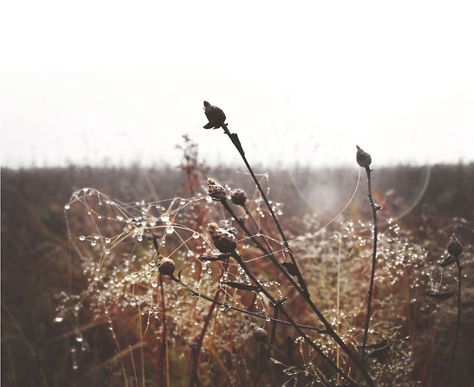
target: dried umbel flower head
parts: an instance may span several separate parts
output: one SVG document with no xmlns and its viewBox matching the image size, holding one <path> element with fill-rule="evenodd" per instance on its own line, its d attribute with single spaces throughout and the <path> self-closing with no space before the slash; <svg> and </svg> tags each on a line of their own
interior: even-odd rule
<svg viewBox="0 0 474 387">
<path fill-rule="evenodd" d="M 209 121 L 204 127 L 205 129 L 209 129 L 213 128 L 217 129 L 222 127 L 225 123 L 226 117 L 223 111 L 219 108 L 210 104 L 209 102 L 205 101 L 204 102 L 204 109 L 206 116 L 207 117 Z"/>
<path fill-rule="evenodd" d="M 175 268 L 175 264 L 173 260 L 169 258 L 163 258 L 159 264 L 158 269 L 158 270 L 162 275 L 166 275 L 170 276 L 173 275 Z"/>
<path fill-rule="evenodd" d="M 222 201 L 226 199 L 226 197 L 225 188 L 214 180 L 212 178 L 208 178 L 207 183 L 208 181 L 208 195 L 214 200 L 218 201 Z"/>
<path fill-rule="evenodd" d="M 230 196 L 231 196 L 231 200 L 234 204 L 242 206 L 246 205 L 245 204 L 247 199 L 246 194 L 242 189 L 234 189 L 233 191 L 232 189 Z"/>
<path fill-rule="evenodd" d="M 357 160 L 358 165 L 364 168 L 369 168 L 372 160 L 370 154 L 366 152 L 361 148 L 359 146 L 355 146 L 357 147 L 356 161 Z"/>
<path fill-rule="evenodd" d="M 463 250 L 463 246 L 462 245 L 456 237 L 454 233 L 453 233 L 450 238 L 447 247 L 448 252 L 454 257 L 457 257 L 462 254 Z"/>
<path fill-rule="evenodd" d="M 227 254 L 234 252 L 237 245 L 237 240 L 235 235 L 227 230 L 221 228 L 215 223 L 210 223 L 208 226 L 208 230 L 211 237 L 216 248 L 222 253 Z"/>
<path fill-rule="evenodd" d="M 268 339 L 268 332 L 263 328 L 259 327 L 255 327 L 253 331 L 253 336 L 256 340 L 266 342 Z"/>
</svg>

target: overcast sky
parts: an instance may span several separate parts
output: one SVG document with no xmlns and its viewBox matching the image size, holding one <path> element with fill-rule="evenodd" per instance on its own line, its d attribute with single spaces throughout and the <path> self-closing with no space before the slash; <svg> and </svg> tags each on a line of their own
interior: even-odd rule
<svg viewBox="0 0 474 387">
<path fill-rule="evenodd" d="M 203 98 L 221 107 L 227 114 L 230 129 L 238 132 L 250 158 L 268 165 L 277 162 L 323 165 L 354 162 L 355 143 L 367 149 L 377 163 L 463 161 L 474 161 L 474 3 L 453 1 L 307 1 L 149 1 L 40 1 L 6 0 L 0 5 L 1 135 L 2 164 L 8 166 L 61 165 L 67 162 L 97 164 L 107 162 L 123 165 L 136 160 L 144 164 L 175 163 L 178 157 L 175 145 L 186 132 L 200 144 L 202 155 L 209 161 L 238 162 L 238 157 L 221 131 L 205 131 L 202 127 L 206 122 L 202 107 Z"/>
</svg>

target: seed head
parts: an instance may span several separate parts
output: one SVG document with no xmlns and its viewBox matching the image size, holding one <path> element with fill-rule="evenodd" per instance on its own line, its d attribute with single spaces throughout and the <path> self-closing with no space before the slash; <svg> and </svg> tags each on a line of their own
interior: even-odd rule
<svg viewBox="0 0 474 387">
<path fill-rule="evenodd" d="M 369 168 L 372 160 L 370 154 L 366 152 L 361 148 L 358 146 L 356 146 L 357 148 L 356 158 L 358 165 L 364 168 Z"/>
<path fill-rule="evenodd" d="M 204 109 L 206 116 L 207 117 L 209 121 L 204 127 L 205 129 L 209 129 L 213 128 L 217 129 L 221 127 L 225 124 L 226 117 L 223 111 L 219 108 L 210 104 L 209 102 L 205 101 L 204 102 Z"/>
<path fill-rule="evenodd" d="M 211 178 L 208 178 L 207 182 L 208 184 L 208 194 L 213 200 L 218 201 L 222 201 L 226 199 L 226 197 L 225 188 L 221 185 Z"/>
<path fill-rule="evenodd" d="M 225 254 L 232 253 L 235 249 L 237 245 L 237 240 L 235 235 L 227 230 L 221 228 L 215 223 L 210 223 L 208 226 L 208 230 L 211 237 L 216 248 L 221 252 Z"/>
<path fill-rule="evenodd" d="M 231 191 L 231 200 L 234 204 L 242 206 L 246 205 L 245 204 L 247 199 L 246 194 L 242 189 L 235 189 Z"/>
<path fill-rule="evenodd" d="M 454 233 L 453 233 L 450 238 L 447 247 L 448 252 L 452 255 L 452 256 L 457 257 L 463 252 L 463 247 L 462 245 L 456 237 Z"/>
<path fill-rule="evenodd" d="M 163 258 L 159 264 L 158 269 L 160 273 L 160 274 L 165 275 L 171 276 L 174 272 L 175 268 L 175 264 L 173 260 L 169 258 Z"/>
<path fill-rule="evenodd" d="M 256 340 L 266 342 L 268 339 L 268 332 L 263 328 L 259 327 L 255 327 L 253 332 L 253 336 Z"/>
</svg>

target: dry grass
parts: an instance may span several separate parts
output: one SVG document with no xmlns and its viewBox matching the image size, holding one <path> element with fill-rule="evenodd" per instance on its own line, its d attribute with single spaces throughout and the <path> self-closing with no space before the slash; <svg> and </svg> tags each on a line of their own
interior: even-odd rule
<svg viewBox="0 0 474 387">
<path fill-rule="evenodd" d="M 2 171 L 2 382 L 11 386 L 48 385 L 189 385 L 193 374 L 202 386 L 243 385 L 280 385 L 288 381 L 302 385 L 343 381 L 290 324 L 272 323 L 272 319 L 289 320 L 260 292 L 223 284 L 230 281 L 250 286 L 255 285 L 234 259 L 206 262 L 198 257 L 215 253 L 214 244 L 207 231 L 209 222 L 218 222 L 221 227 L 238 226 L 219 201 L 208 201 L 206 179 L 210 173 L 187 141 L 181 169 L 154 173 L 145 170 L 91 169 Z M 390 351 L 375 353 L 366 364 L 377 385 L 468 385 L 474 376 L 472 308 L 465 307 L 452 380 L 448 381 L 450 352 L 453 348 L 457 314 L 455 301 L 436 302 L 425 295 L 429 292 L 456 289 L 456 270 L 439 268 L 450 233 L 454 231 L 464 243 L 463 300 L 473 300 L 472 257 L 474 194 L 472 165 L 434 168 L 423 199 L 398 224 L 389 221 L 392 208 L 395 213 L 397 197 L 407 197 L 426 170 L 413 168 L 376 171 L 374 184 L 376 200 L 383 201 L 394 180 L 399 184 L 396 195 L 385 202 L 381 223 L 369 345 L 386 339 L 390 344 Z M 372 249 L 372 234 L 365 187 L 361 188 L 344 214 L 334 219 L 310 211 L 287 182 L 284 171 L 270 172 L 271 181 L 273 205 L 315 303 L 351 350 L 357 352 L 362 344 Z M 275 300 L 285 299 L 284 308 L 298 324 L 325 329 L 292 285 L 241 229 L 237 230 L 238 249 L 247 267 Z M 289 262 L 288 253 L 262 199 L 246 176 L 217 170 L 211 174 L 231 186 L 225 188 L 228 195 L 231 188 L 244 188 L 249 199 L 246 207 L 255 220 L 245 219 L 245 209 L 229 204 L 261 244 L 272 249 L 279 262 Z M 308 329 L 302 329 L 343 372 L 362 383 L 364 379 L 329 335 Z M 157 273 L 161 257 L 172 258 L 180 275 L 180 284 Z M 315 173 L 301 169 L 292 175 L 301 188 Z M 353 171 L 331 170 L 328 175 L 354 182 Z M 255 339 L 255 327 L 265 328 L 269 341 Z M 68 201 L 66 194 L 83 186 L 97 186 L 101 189 L 78 190 Z M 258 175 L 265 188 L 269 181 Z M 351 185 L 339 189 L 352 192 Z M 197 373 L 192 372 L 193 364 L 198 364 Z"/>
</svg>

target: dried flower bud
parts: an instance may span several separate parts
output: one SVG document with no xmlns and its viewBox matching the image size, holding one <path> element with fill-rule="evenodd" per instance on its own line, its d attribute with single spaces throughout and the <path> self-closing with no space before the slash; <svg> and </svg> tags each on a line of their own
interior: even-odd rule
<svg viewBox="0 0 474 387">
<path fill-rule="evenodd" d="M 237 240 L 235 235 L 228 231 L 219 227 L 216 223 L 210 223 L 208 226 L 208 230 L 211 237 L 216 248 L 221 252 L 225 254 L 232 253 L 235 249 L 237 245 Z"/>
<path fill-rule="evenodd" d="M 253 336 L 256 340 L 266 342 L 268 339 L 268 332 L 263 328 L 259 327 L 255 327 L 253 332 Z"/>
<path fill-rule="evenodd" d="M 454 233 L 453 233 L 450 238 L 447 247 L 448 252 L 452 255 L 452 256 L 457 257 L 463 252 L 463 247 L 462 245 L 456 237 Z"/>
<path fill-rule="evenodd" d="M 233 189 L 231 193 L 231 200 L 234 204 L 242 206 L 246 205 L 245 204 L 247 199 L 246 194 L 242 189 Z"/>
<path fill-rule="evenodd" d="M 209 129 L 213 128 L 217 129 L 221 127 L 225 124 L 226 117 L 223 111 L 218 107 L 211 105 L 208 101 L 204 101 L 204 111 L 207 118 L 209 122 L 205 125 L 204 126 L 205 129 Z"/>
<path fill-rule="evenodd" d="M 164 275 L 168 275 L 171 276 L 174 272 L 175 268 L 175 264 L 173 260 L 169 258 L 163 258 L 159 264 L 158 271 L 159 269 L 160 274 Z"/>
<path fill-rule="evenodd" d="M 208 194 L 213 200 L 218 201 L 222 201 L 226 199 L 226 197 L 225 188 L 214 180 L 210 178 L 209 177 L 207 181 L 208 183 Z"/>
<path fill-rule="evenodd" d="M 356 160 L 359 165 L 360 166 L 364 168 L 369 168 L 370 165 L 372 160 L 370 154 L 366 152 L 358 146 L 356 146 L 357 148 Z"/>
</svg>

